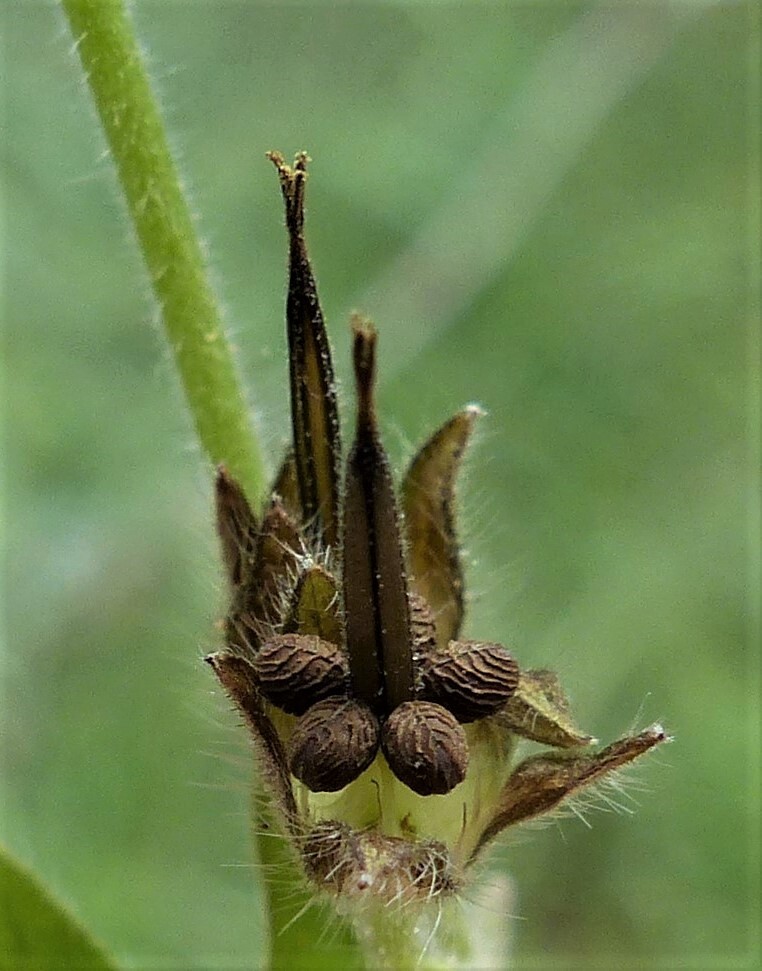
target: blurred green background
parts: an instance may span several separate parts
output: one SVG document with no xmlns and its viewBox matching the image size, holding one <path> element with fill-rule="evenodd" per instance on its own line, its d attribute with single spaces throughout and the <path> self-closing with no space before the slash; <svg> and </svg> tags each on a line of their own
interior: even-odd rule
<svg viewBox="0 0 762 971">
<path fill-rule="evenodd" d="M 513 645 L 521 663 L 558 669 L 583 727 L 604 740 L 661 718 L 677 739 L 633 772 L 633 815 L 601 813 L 509 837 L 492 861 L 515 878 L 514 967 L 745 966 L 757 942 L 758 692 L 754 518 L 757 378 L 751 308 L 750 84 L 754 20 L 745 4 L 217 3 L 136 3 L 134 11 L 219 284 L 258 423 L 274 465 L 288 433 L 283 315 L 286 247 L 279 193 L 265 150 L 311 151 L 308 233 L 339 374 L 348 386 L 348 311 L 361 308 L 381 331 L 381 402 L 387 445 L 398 463 L 438 423 L 469 400 L 488 409 L 462 488 L 471 604 L 467 632 Z M 210 515 L 210 482 L 154 319 L 147 283 L 63 20 L 49 3 L 4 6 L 6 125 L 2 162 L 5 202 L 6 573 L 0 837 L 44 878 L 124 964 L 139 967 L 246 967 L 257 961 L 262 918 L 247 822 L 250 770 L 247 742 L 200 659 L 217 641 L 223 591 Z"/>
</svg>

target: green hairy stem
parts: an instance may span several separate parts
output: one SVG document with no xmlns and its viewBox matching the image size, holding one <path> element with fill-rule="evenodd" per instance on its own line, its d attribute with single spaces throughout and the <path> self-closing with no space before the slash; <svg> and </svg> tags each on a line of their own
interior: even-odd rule
<svg viewBox="0 0 762 971">
<path fill-rule="evenodd" d="M 161 314 L 164 330 L 175 360 L 191 415 L 202 447 L 214 464 L 224 463 L 253 499 L 259 499 L 265 490 L 265 464 L 253 430 L 231 350 L 223 329 L 219 306 L 208 278 L 205 258 L 168 144 L 161 115 L 127 11 L 120 0 L 61 0 L 105 134 Z"/>
</svg>

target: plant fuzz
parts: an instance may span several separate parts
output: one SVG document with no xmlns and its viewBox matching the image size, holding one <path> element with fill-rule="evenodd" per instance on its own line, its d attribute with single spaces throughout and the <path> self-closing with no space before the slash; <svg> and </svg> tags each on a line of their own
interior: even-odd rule
<svg viewBox="0 0 762 971">
<path fill-rule="evenodd" d="M 317 888 L 344 897 L 406 903 L 458 892 L 475 860 L 502 830 L 552 811 L 564 800 L 644 754 L 668 738 L 659 724 L 593 752 L 594 739 L 576 729 L 556 675 L 546 670 L 524 670 L 501 644 L 460 639 L 464 610 L 463 580 L 454 522 L 455 476 L 480 409 L 470 406 L 455 414 L 423 445 L 396 489 L 378 428 L 374 398 L 377 335 L 371 323 L 353 319 L 353 355 L 357 405 L 354 438 L 344 465 L 330 350 L 303 233 L 307 156 L 302 152 L 290 167 L 278 153 L 269 153 L 281 180 L 289 242 L 287 321 L 293 447 L 284 460 L 264 509 L 255 512 L 238 484 L 220 466 L 216 482 L 216 516 L 230 592 L 225 649 L 206 658 L 246 721 L 256 748 L 264 780 L 283 829 L 300 853 L 305 873 Z M 516 741 L 523 736 L 554 749 L 512 765 Z"/>
</svg>

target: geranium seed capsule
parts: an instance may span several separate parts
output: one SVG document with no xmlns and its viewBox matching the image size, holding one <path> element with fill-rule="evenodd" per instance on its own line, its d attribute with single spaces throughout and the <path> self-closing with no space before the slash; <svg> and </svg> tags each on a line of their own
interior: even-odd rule
<svg viewBox="0 0 762 971">
<path fill-rule="evenodd" d="M 346 901 L 372 900 L 394 911 L 460 890 L 474 860 L 503 829 L 540 816 L 668 740 L 660 725 L 618 740 L 600 751 L 581 750 L 595 741 L 576 727 L 556 675 L 546 670 L 522 670 L 500 644 L 458 641 L 466 601 L 455 517 L 457 471 L 480 409 L 469 405 L 440 427 L 417 452 L 397 493 L 379 432 L 374 403 L 376 332 L 368 322 L 354 320 L 354 373 L 357 392 L 357 427 L 342 482 L 338 417 L 330 352 L 303 235 L 306 153 L 287 166 L 280 153 L 272 153 L 285 199 L 290 258 L 287 315 L 293 440 L 263 508 L 252 509 L 241 487 L 221 468 L 216 482 L 217 520 L 230 598 L 225 624 L 226 647 L 206 659 L 248 725 L 274 815 L 316 889 L 341 897 L 341 913 L 351 913 Z M 542 753 L 512 764 L 517 736 L 570 751 Z M 453 791 L 453 799 L 426 799 Z M 342 790 L 336 799 L 319 795 Z"/>
</svg>

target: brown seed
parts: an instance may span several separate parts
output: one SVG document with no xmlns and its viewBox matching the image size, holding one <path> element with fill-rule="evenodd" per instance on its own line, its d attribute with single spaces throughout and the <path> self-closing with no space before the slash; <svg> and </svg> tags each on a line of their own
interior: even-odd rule
<svg viewBox="0 0 762 971">
<path fill-rule="evenodd" d="M 499 644 L 470 641 L 450 641 L 447 651 L 426 653 L 421 660 L 423 694 L 426 698 L 446 707 L 460 723 L 468 723 L 493 714 L 505 705 L 515 692 L 519 682 L 519 668 L 510 653 Z"/>
<path fill-rule="evenodd" d="M 468 763 L 468 747 L 464 731 L 453 715 L 442 706 L 431 702 L 415 701 L 405 703 L 396 708 L 385 723 L 382 736 L 382 748 L 389 766 L 398 779 L 419 795 L 445 794 L 464 780 Z"/>
<path fill-rule="evenodd" d="M 354 700 L 330 698 L 315 704 L 299 720 L 289 741 L 288 756 L 290 771 L 313 792 L 332 792 L 340 790 L 356 779 L 372 762 L 379 747 L 379 721 L 366 704 Z"/>
<path fill-rule="evenodd" d="M 264 645 L 251 662 L 259 683 L 260 690 L 271 703 L 287 713 L 300 715 L 317 702 L 331 696 L 344 694 L 347 687 L 349 670 L 347 656 L 337 645 L 313 635 L 286 634 L 275 636 Z"/>
</svg>

